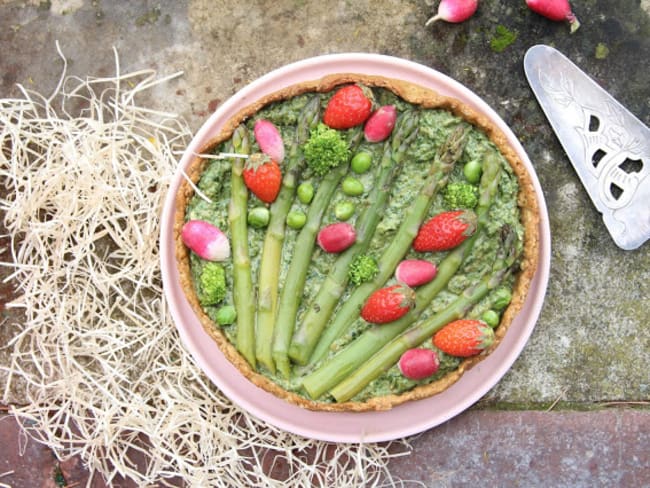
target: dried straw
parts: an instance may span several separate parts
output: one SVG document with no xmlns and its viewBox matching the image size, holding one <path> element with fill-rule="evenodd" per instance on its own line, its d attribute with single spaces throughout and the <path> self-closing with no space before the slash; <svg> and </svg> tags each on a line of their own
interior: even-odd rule
<svg viewBox="0 0 650 488">
<path fill-rule="evenodd" d="M 0 364 L 7 377 L 3 396 L 5 403 L 13 382 L 19 379 L 27 384 L 26 403 L 11 410 L 32 437 L 52 448 L 60 460 L 80 454 L 92 476 L 101 475 L 110 483 L 124 476 L 143 486 L 153 484 L 199 486 L 371 486 L 395 484 L 388 470 L 388 459 L 408 450 L 406 442 L 362 445 L 330 444 L 294 436 L 261 422 L 232 404 L 206 377 L 182 346 L 164 300 L 159 265 L 158 242 L 161 207 L 179 155 L 191 136 L 187 126 L 178 116 L 137 105 L 138 94 L 180 76 L 180 72 L 160 79 L 150 70 L 121 74 L 117 52 L 115 77 L 81 79 L 63 74 L 55 91 L 49 98 L 19 86 L 23 98 L 0 99 L 0 179 L 8 191 L 0 202 L 12 256 L 10 280 L 17 284 L 19 297 L 9 305 L 23 310 L 25 319 L 18 324 L 5 324 L 19 329 L 6 347 L 12 350 L 10 364 Z"/>
</svg>

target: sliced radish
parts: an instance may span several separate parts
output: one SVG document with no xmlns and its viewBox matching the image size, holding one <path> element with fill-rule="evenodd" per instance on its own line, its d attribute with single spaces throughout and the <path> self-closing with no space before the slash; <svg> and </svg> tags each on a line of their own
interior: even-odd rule
<svg viewBox="0 0 650 488">
<path fill-rule="evenodd" d="M 282 163 L 285 155 L 285 151 L 283 141 L 280 133 L 276 126 L 271 122 L 263 119 L 256 120 L 254 127 L 254 132 L 255 138 L 262 152 L 278 163 Z"/>
<path fill-rule="evenodd" d="M 402 354 L 398 364 L 399 369 L 404 376 L 409 379 L 418 380 L 426 378 L 434 374 L 439 369 L 439 360 L 434 350 L 422 348 L 416 348 L 408 350 Z"/>
<path fill-rule="evenodd" d="M 213 225 L 205 221 L 199 220 L 190 220 L 184 224 L 181 233 L 181 238 L 184 244 L 201 258 L 212 261 L 222 261 L 230 257 L 230 245 L 227 237 L 223 232 Z"/>
<path fill-rule="evenodd" d="M 435 264 L 425 260 L 418 260 L 413 259 L 400 262 L 396 269 L 395 276 L 397 280 L 411 287 L 420 286 L 429 282 L 435 278 L 437 271 Z"/>
<path fill-rule="evenodd" d="M 397 111 L 395 106 L 391 105 L 387 105 L 381 107 L 371 114 L 371 115 L 364 125 L 364 136 L 368 142 L 379 142 L 388 138 L 392 132 L 396 122 L 397 116 Z"/>
<path fill-rule="evenodd" d="M 339 253 L 350 247 L 356 240 L 356 232 L 354 228 L 350 223 L 342 222 L 328 225 L 320 230 L 317 237 L 317 243 L 325 252 L 332 253 Z"/>
</svg>

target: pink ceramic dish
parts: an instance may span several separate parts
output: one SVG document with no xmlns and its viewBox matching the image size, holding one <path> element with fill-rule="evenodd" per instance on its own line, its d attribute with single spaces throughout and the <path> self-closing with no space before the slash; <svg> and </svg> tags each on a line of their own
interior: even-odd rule
<svg viewBox="0 0 650 488">
<path fill-rule="evenodd" d="M 518 357 L 532 333 L 543 304 L 550 269 L 550 232 L 546 206 L 536 173 L 522 146 L 503 120 L 475 94 L 457 82 L 434 70 L 416 63 L 389 56 L 353 53 L 321 56 L 290 64 L 269 73 L 246 86 L 216 110 L 194 137 L 181 160 L 179 168 L 172 181 L 163 211 L 161 234 L 161 266 L 165 294 L 173 317 L 184 345 L 211 380 L 234 402 L 255 416 L 279 428 L 311 438 L 334 442 L 375 442 L 395 439 L 418 433 L 440 424 L 462 412 L 476 402 L 498 382 Z M 506 135 L 529 171 L 537 194 L 540 213 L 540 256 L 537 270 L 524 306 L 500 344 L 489 356 L 463 375 L 454 385 L 441 393 L 422 400 L 409 402 L 387 411 L 354 413 L 309 411 L 284 401 L 253 385 L 223 356 L 220 350 L 204 330 L 187 302 L 180 286 L 174 253 L 173 226 L 176 193 L 183 178 L 181 171 L 205 142 L 217 133 L 222 125 L 241 108 L 262 97 L 289 85 L 341 72 L 352 72 L 384 76 L 409 81 L 458 99 L 490 118 Z"/>
</svg>

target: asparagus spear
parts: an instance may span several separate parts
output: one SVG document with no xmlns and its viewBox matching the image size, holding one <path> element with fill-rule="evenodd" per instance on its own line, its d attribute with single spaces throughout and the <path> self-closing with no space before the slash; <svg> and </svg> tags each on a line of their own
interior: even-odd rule
<svg viewBox="0 0 650 488">
<path fill-rule="evenodd" d="M 272 357 L 272 343 L 278 296 L 278 283 L 285 229 L 286 216 L 292 204 L 297 183 L 304 165 L 304 157 L 301 147 L 307 140 L 311 130 L 315 128 L 319 122 L 320 108 L 320 98 L 317 94 L 309 101 L 300 114 L 295 135 L 287 162 L 280 192 L 271 206 L 271 216 L 263 246 L 258 279 L 258 287 L 256 359 L 271 372 L 275 373 L 275 366 Z"/>
<path fill-rule="evenodd" d="M 323 179 L 309 208 L 305 225 L 300 232 L 295 243 L 294 252 L 286 277 L 280 297 L 276 322 L 274 328 L 274 332 L 272 353 L 276 368 L 288 379 L 290 372 L 290 365 L 288 355 L 288 349 L 294 329 L 297 314 L 318 231 L 324 214 L 341 180 L 348 170 L 350 160 L 331 170 Z M 352 152 L 357 148 L 363 136 L 362 128 L 358 128 L 351 133 L 348 144 Z"/>
<path fill-rule="evenodd" d="M 309 305 L 299 327 L 294 333 L 288 355 L 298 364 L 306 364 L 324 328 L 347 285 L 349 265 L 358 254 L 365 252 L 369 245 L 389 196 L 388 188 L 399 171 L 403 159 L 410 144 L 417 134 L 418 114 L 414 112 L 406 112 L 397 122 L 392 138 L 385 143 L 383 156 L 378 168 L 378 174 L 369 198 L 370 204 L 356 220 L 357 239 L 354 245 L 339 256 L 314 298 Z"/>
<path fill-rule="evenodd" d="M 467 288 L 447 309 L 412 327 L 387 344 L 354 372 L 329 391 L 338 403 L 349 400 L 362 390 L 373 380 L 392 367 L 406 350 L 416 347 L 428 339 L 437 331 L 450 322 L 464 316 L 471 307 L 487 295 L 490 291 L 498 286 L 510 274 L 517 257 L 516 234 L 509 227 L 503 232 L 506 236 L 490 273 L 485 276 L 477 283 Z"/>
<path fill-rule="evenodd" d="M 459 125 L 450 135 L 441 147 L 436 156 L 426 179 L 391 243 L 387 247 L 378 261 L 379 265 L 379 271 L 374 279 L 361 285 L 354 291 L 335 316 L 333 320 L 322 334 L 309 360 L 309 364 L 314 364 L 325 357 L 330 346 L 349 326 L 358 316 L 361 308 L 366 300 L 373 291 L 380 287 L 389 279 L 398 263 L 407 252 L 418 230 L 430 207 L 433 197 L 440 188 L 444 187 L 448 179 L 448 175 L 456 161 L 460 158 L 464 149 L 467 132 L 466 126 Z"/>
<path fill-rule="evenodd" d="M 470 254 L 475 242 L 488 221 L 489 209 L 497 193 L 501 166 L 495 152 L 490 152 L 485 158 L 479 193 L 479 203 L 476 209 L 477 219 L 477 228 L 474 235 L 450 252 L 444 260 L 439 263 L 437 275 L 434 280 L 418 289 L 416 293 L 416 306 L 399 320 L 368 329 L 338 354 L 312 372 L 303 379 L 303 386 L 312 398 L 317 398 L 336 385 L 357 369 L 370 357 L 414 323 L 437 295 L 445 287 L 464 261 Z"/>
<path fill-rule="evenodd" d="M 252 366 L 256 366 L 255 349 L 255 314 L 253 297 L 254 291 L 251 274 L 251 267 L 248 244 L 247 213 L 248 190 L 244 183 L 242 175 L 245 159 L 241 158 L 233 158 L 231 176 L 231 198 L 229 204 L 228 216 L 231 233 L 233 264 L 233 298 L 237 314 L 237 325 L 236 346 L 239 351 Z M 251 149 L 248 130 L 243 124 L 235 129 L 231 141 L 229 151 L 241 154 L 250 154 Z"/>
</svg>

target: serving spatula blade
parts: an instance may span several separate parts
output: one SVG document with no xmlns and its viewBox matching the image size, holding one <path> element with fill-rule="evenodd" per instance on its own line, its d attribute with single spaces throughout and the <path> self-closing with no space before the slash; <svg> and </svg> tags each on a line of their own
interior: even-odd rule
<svg viewBox="0 0 650 488">
<path fill-rule="evenodd" d="M 524 59 L 524 69 L 529 83 L 552 127 L 598 211 L 602 213 L 603 221 L 615 242 L 621 249 L 630 250 L 640 247 L 650 237 L 650 129 L 645 125 L 564 55 L 552 47 L 537 44 L 528 50 Z"/>
</svg>

